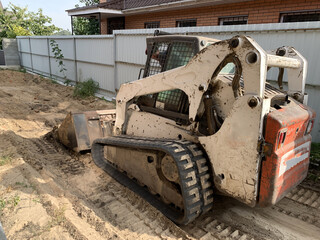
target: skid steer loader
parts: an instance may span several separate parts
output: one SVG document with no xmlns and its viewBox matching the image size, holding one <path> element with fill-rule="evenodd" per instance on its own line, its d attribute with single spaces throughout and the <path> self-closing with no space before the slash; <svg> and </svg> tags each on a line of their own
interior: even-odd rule
<svg viewBox="0 0 320 240">
<path fill-rule="evenodd" d="M 308 170 L 312 130 L 315 114 L 307 105 L 307 95 L 305 91 L 305 84 L 307 61 L 292 47 L 282 47 L 267 53 L 250 37 L 238 36 L 222 41 L 202 37 L 190 36 L 165 35 L 147 38 L 147 60 L 142 79 L 121 85 L 116 98 L 116 110 L 69 114 L 58 130 L 60 141 L 76 151 L 91 149 L 92 156 L 96 164 L 119 182 L 144 198 L 170 219 L 179 224 L 186 224 L 211 209 L 214 203 L 214 194 L 218 193 L 233 197 L 250 206 L 268 206 L 276 203 L 305 178 Z M 278 85 L 277 88 L 266 81 L 269 68 L 279 68 Z M 281 84 L 285 68 L 287 73 L 288 89 L 284 90 Z"/>
</svg>

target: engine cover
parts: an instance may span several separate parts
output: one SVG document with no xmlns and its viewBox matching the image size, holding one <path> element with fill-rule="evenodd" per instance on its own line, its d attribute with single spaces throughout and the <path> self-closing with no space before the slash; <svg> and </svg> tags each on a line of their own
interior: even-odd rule
<svg viewBox="0 0 320 240">
<path fill-rule="evenodd" d="M 259 197 L 259 206 L 265 206 L 272 205 L 276 203 L 280 200 L 296 186 L 303 181 L 307 175 L 309 163 L 309 158 L 311 143 L 311 127 L 308 127 L 315 117 L 315 113 L 308 107 L 298 103 L 297 105 L 283 108 L 272 112 L 267 115 L 265 134 L 265 140 L 269 149 L 269 150 L 262 164 Z"/>
</svg>

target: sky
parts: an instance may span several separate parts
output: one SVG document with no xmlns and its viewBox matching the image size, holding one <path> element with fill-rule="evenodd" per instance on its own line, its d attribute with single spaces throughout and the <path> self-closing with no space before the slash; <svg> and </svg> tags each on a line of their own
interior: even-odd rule
<svg viewBox="0 0 320 240">
<path fill-rule="evenodd" d="M 52 23 L 58 27 L 59 27 L 66 30 L 70 30 L 71 28 L 71 20 L 66 11 L 64 10 L 75 8 L 73 7 L 77 4 L 81 5 L 78 0 L 22 0 L 1 0 L 3 7 L 6 8 L 10 2 L 15 5 L 22 7 L 28 7 L 28 11 L 32 11 L 34 12 L 38 11 L 39 8 L 42 8 L 44 14 L 52 18 Z"/>
</svg>

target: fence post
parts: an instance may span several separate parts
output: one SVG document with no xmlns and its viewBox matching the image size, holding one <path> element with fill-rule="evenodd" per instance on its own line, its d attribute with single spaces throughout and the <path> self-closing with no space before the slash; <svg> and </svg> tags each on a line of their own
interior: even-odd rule
<svg viewBox="0 0 320 240">
<path fill-rule="evenodd" d="M 50 53 L 50 49 L 49 38 L 47 38 L 47 42 L 48 56 L 49 70 L 49 75 L 51 79 L 52 77 L 52 71 L 51 66 Z"/>
<path fill-rule="evenodd" d="M 76 83 L 78 82 L 78 78 L 77 63 L 77 52 L 76 43 L 76 39 L 74 35 L 73 38 L 74 52 L 74 56 L 75 72 L 75 79 Z"/>
<path fill-rule="evenodd" d="M 20 62 L 20 67 L 22 68 L 23 67 L 23 63 L 21 49 L 21 42 L 19 38 L 16 38 L 18 47 L 18 51 Z"/>
<path fill-rule="evenodd" d="M 29 36 L 29 44 L 30 54 L 31 66 L 32 72 L 34 72 L 33 63 L 32 51 L 31 44 L 31 39 Z"/>
<path fill-rule="evenodd" d="M 118 87 L 118 77 L 117 68 L 117 64 L 116 60 L 117 56 L 116 53 L 117 55 L 117 46 L 116 41 L 117 41 L 116 37 L 116 33 L 113 33 L 114 45 L 113 43 L 114 47 L 114 60 L 113 58 L 114 62 L 114 85 L 115 87 L 114 92 L 117 93 Z"/>
</svg>

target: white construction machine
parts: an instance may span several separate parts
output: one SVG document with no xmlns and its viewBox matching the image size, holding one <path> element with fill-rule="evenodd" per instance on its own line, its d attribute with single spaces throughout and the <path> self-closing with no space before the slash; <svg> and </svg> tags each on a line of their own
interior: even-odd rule
<svg viewBox="0 0 320 240">
<path fill-rule="evenodd" d="M 194 36 L 160 35 L 147 39 L 147 60 L 142 79 L 121 85 L 116 98 L 116 109 L 103 111 L 79 113 L 70 113 L 58 130 L 59 138 L 62 143 L 76 151 L 91 149 L 92 156 L 96 164 L 119 182 L 144 198 L 169 218 L 179 224 L 187 224 L 213 207 L 215 194 L 222 194 L 233 197 L 250 206 L 268 206 L 276 203 L 305 178 L 308 170 L 311 139 L 311 131 L 316 114 L 306 105 L 307 97 L 305 85 L 307 62 L 293 47 L 281 47 L 268 53 L 261 48 L 254 40 L 246 36 L 236 36 L 224 41 Z M 278 88 L 267 82 L 267 71 L 272 67 L 279 68 Z M 281 84 L 285 68 L 287 73 L 288 89 L 284 90 Z"/>
</svg>

